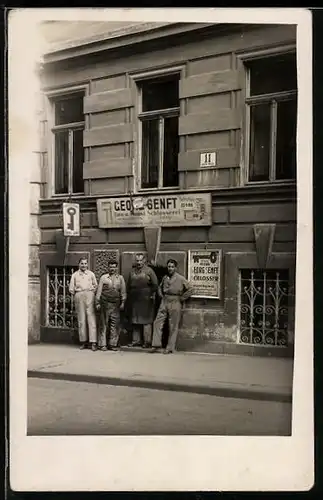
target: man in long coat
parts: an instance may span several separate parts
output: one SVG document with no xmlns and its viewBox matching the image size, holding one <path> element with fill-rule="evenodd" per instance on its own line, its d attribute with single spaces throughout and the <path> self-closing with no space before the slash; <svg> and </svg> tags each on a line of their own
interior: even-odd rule
<svg viewBox="0 0 323 500">
<path fill-rule="evenodd" d="M 147 265 L 143 253 L 136 254 L 135 266 L 131 271 L 127 283 L 127 294 L 129 299 L 131 316 L 132 330 L 132 341 L 131 346 L 140 346 L 149 347 L 151 343 L 152 329 L 152 325 L 155 315 L 155 297 L 158 287 L 158 281 L 155 272 Z"/>
</svg>

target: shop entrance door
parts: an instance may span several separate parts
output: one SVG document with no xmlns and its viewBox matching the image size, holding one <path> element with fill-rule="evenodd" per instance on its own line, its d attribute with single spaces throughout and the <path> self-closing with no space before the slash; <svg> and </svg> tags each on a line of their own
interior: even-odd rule
<svg viewBox="0 0 323 500">
<path fill-rule="evenodd" d="M 158 281 L 159 285 L 160 284 L 162 279 L 167 273 L 167 268 L 168 267 L 159 265 L 153 266 L 151 264 L 151 267 L 154 271 L 157 277 Z M 162 339 L 162 344 L 163 348 L 165 348 L 167 344 L 169 333 L 169 325 L 168 320 L 166 320 L 164 325 Z M 159 298 L 158 294 L 156 298 L 155 309 L 155 317 L 156 315 L 158 310 L 161 302 L 160 296 Z"/>
</svg>

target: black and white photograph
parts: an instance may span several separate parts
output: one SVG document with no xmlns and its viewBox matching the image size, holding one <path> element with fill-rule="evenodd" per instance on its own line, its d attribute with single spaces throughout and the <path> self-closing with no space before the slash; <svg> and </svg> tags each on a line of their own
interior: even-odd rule
<svg viewBox="0 0 323 500">
<path fill-rule="evenodd" d="M 29 70 L 34 86 L 18 101 L 14 97 L 24 78 L 23 43 L 15 31 L 13 51 L 11 107 L 12 125 L 11 157 L 12 189 L 10 215 L 12 222 L 11 293 L 20 292 L 22 309 L 11 310 L 11 411 L 22 420 L 12 423 L 15 443 L 12 468 L 26 487 L 77 491 L 82 488 L 110 490 L 186 490 L 184 479 L 164 465 L 169 454 L 183 463 L 188 489 L 252 490 L 252 474 L 267 489 L 298 487 L 309 489 L 313 482 L 312 361 L 311 150 L 311 123 L 311 71 L 310 18 L 306 10 L 276 9 L 160 9 L 94 9 L 34 9 L 34 40 L 41 40 Z M 103 465 L 88 465 L 93 442 L 107 462 L 111 461 L 99 446 L 109 447 L 109 438 L 119 450 L 117 476 L 104 479 Z M 22 465 L 27 445 L 50 478 L 47 486 L 41 472 L 32 483 Z M 76 459 L 72 473 L 58 484 L 59 471 L 66 472 L 70 447 Z M 124 479 L 126 468 L 147 469 L 142 477 Z M 50 463 L 44 464 L 44 443 L 56 444 Z M 211 461 L 226 469 L 216 483 L 212 473 Z M 23 115 L 17 115 L 18 104 L 30 96 L 33 100 Z M 278 470 L 285 451 L 292 465 Z M 27 114 L 33 140 L 23 135 Z M 19 403 L 18 389 L 26 392 Z M 194 475 L 195 461 L 201 470 Z"/>
</svg>

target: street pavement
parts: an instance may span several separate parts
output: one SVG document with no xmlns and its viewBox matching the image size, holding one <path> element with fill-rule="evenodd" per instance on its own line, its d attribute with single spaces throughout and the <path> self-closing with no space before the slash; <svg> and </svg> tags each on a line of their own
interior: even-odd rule
<svg viewBox="0 0 323 500">
<path fill-rule="evenodd" d="M 28 435 L 195 435 L 289 436 L 291 431 L 291 404 L 282 402 L 252 400 L 186 392 L 178 392 L 152 389 L 59 380 L 28 378 Z"/>
<path fill-rule="evenodd" d="M 35 344 L 28 347 L 28 378 L 53 379 L 119 386 L 152 389 L 231 397 L 268 401 L 292 402 L 293 360 L 284 358 L 240 356 L 217 354 L 204 354 L 180 352 L 171 355 L 151 354 L 142 350 L 135 351 L 124 349 L 118 352 L 102 352 L 80 351 L 77 346 L 68 346 L 44 344 Z"/>
</svg>

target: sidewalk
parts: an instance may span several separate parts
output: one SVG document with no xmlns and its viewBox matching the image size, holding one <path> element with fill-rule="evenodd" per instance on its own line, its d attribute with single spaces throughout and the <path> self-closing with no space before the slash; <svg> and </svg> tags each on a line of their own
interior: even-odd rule
<svg viewBox="0 0 323 500">
<path fill-rule="evenodd" d="M 178 353 L 172 355 L 154 354 L 144 351 L 136 351 L 124 349 L 119 352 L 102 352 L 80 351 L 77 346 L 66 346 L 45 344 L 29 345 L 28 352 L 28 376 L 35 378 L 46 378 L 124 386 L 129 386 L 198 393 L 240 398 L 291 402 L 292 396 L 293 363 L 292 359 L 210 354 Z"/>
</svg>

